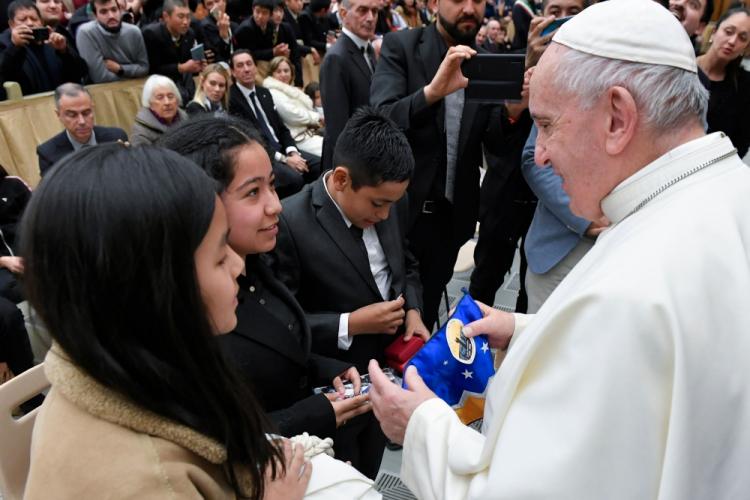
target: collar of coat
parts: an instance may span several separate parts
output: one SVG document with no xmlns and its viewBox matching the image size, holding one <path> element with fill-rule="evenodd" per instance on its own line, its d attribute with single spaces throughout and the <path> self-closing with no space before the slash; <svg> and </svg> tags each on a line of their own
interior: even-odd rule
<svg viewBox="0 0 750 500">
<path fill-rule="evenodd" d="M 45 359 L 45 373 L 52 386 L 67 399 L 81 409 L 98 418 L 135 431 L 168 440 L 193 452 L 211 463 L 219 465 L 227 461 L 226 448 L 215 440 L 181 424 L 145 409 L 118 393 L 102 385 L 72 363 L 57 344 L 53 344 Z"/>
</svg>

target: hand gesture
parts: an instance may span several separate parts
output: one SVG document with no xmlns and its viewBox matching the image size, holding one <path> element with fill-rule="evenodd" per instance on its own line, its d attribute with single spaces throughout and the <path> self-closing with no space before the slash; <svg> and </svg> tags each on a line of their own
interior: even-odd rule
<svg viewBox="0 0 750 500">
<path fill-rule="evenodd" d="M 229 38 L 230 26 L 230 17 L 225 12 L 220 14 L 217 24 L 219 34 L 222 40 L 225 40 Z"/>
<path fill-rule="evenodd" d="M 345 393 L 344 380 L 352 382 L 354 395 L 359 395 L 361 388 L 361 377 L 356 367 L 352 366 L 344 372 L 333 379 L 332 385 L 337 390 L 339 397 L 344 397 Z"/>
<path fill-rule="evenodd" d="M 121 65 L 115 61 L 110 59 L 104 59 L 104 63 L 107 69 L 111 72 L 116 74 L 120 71 L 121 67 Z"/>
<path fill-rule="evenodd" d="M 311 47 L 311 53 L 313 60 L 314 65 L 319 65 L 321 62 L 321 57 L 318 51 L 313 47 L 312 49 Z"/>
<path fill-rule="evenodd" d="M 417 309 L 410 309 L 406 314 L 404 341 L 409 341 L 414 334 L 421 338 L 426 342 L 430 339 L 430 332 L 424 324 L 422 320 L 421 315 Z"/>
<path fill-rule="evenodd" d="M 363 307 L 352 312 L 349 317 L 349 335 L 380 333 L 394 334 L 404 321 L 405 312 L 403 308 L 405 302 L 403 296 L 399 296 L 396 300 L 386 301 L 376 303 Z"/>
<path fill-rule="evenodd" d="M 286 164 L 291 167 L 295 170 L 301 173 L 307 173 L 309 170 L 306 160 L 298 153 L 292 153 L 288 154 Z"/>
<path fill-rule="evenodd" d="M 469 79 L 465 77 L 461 71 L 461 65 L 464 60 L 469 59 L 475 55 L 476 51 L 467 46 L 460 45 L 449 48 L 449 49 L 432 80 L 428 85 L 424 87 L 424 92 L 427 103 L 432 104 L 461 88 L 468 87 Z"/>
<path fill-rule="evenodd" d="M 312 464 L 304 458 L 304 449 L 301 443 L 293 446 L 288 439 L 284 439 L 283 452 L 285 464 L 285 469 L 277 462 L 277 474 L 274 479 L 271 475 L 271 470 L 270 466 L 266 469 L 264 482 L 265 486 L 264 500 L 294 500 L 303 498 L 312 473 Z"/>
<path fill-rule="evenodd" d="M 14 46 L 19 47 L 25 47 L 33 40 L 33 36 L 32 29 L 25 25 L 19 25 L 11 30 L 11 41 Z"/>
<path fill-rule="evenodd" d="M 0 258 L 0 267 L 6 268 L 10 271 L 15 274 L 23 274 L 24 270 L 24 262 L 22 257 L 14 256 L 4 256 Z"/>
<path fill-rule="evenodd" d="M 463 328 L 463 332 L 465 336 L 471 338 L 481 334 L 487 334 L 491 348 L 507 349 L 513 334 L 515 327 L 515 318 L 513 314 L 493 308 L 481 302 L 475 300 L 481 311 L 484 317 L 481 319 L 470 323 Z"/>
<path fill-rule="evenodd" d="M 67 41 L 65 37 L 59 33 L 55 32 L 51 32 L 48 39 L 47 43 L 55 50 L 59 52 L 64 52 L 67 48 Z"/>
<path fill-rule="evenodd" d="M 406 429 L 409 419 L 418 406 L 427 400 L 437 397 L 425 384 L 413 365 L 409 366 L 404 375 L 407 389 L 403 389 L 391 382 L 382 371 L 375 360 L 371 360 L 368 368 L 371 381 L 370 397 L 375 415 L 378 420 L 385 435 L 393 442 L 403 444 Z"/>
<path fill-rule="evenodd" d="M 325 394 L 330 401 L 334 411 L 336 419 L 336 427 L 338 428 L 344 425 L 351 419 L 359 415 L 363 414 L 372 410 L 372 407 L 369 403 L 370 398 L 369 394 L 360 395 L 345 399 L 340 399 L 337 394 Z"/>
<path fill-rule="evenodd" d="M 290 53 L 290 50 L 287 43 L 280 43 L 273 47 L 273 55 L 276 56 L 283 56 L 288 57 Z"/>
<path fill-rule="evenodd" d="M 192 74 L 200 72 L 205 64 L 205 61 L 201 61 L 190 59 L 189 60 L 177 65 L 179 73 L 190 73 Z"/>
<path fill-rule="evenodd" d="M 541 56 L 551 40 L 554 34 L 553 32 L 542 37 L 541 32 L 555 19 L 553 15 L 546 17 L 534 17 L 531 21 L 527 41 L 526 68 L 536 66 Z"/>
</svg>

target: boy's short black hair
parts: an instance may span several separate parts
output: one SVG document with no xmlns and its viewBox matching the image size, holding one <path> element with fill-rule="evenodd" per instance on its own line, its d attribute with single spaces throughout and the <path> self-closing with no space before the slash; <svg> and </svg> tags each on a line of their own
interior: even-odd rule
<svg viewBox="0 0 750 500">
<path fill-rule="evenodd" d="M 333 155 L 334 166 L 342 166 L 348 169 L 352 182 L 352 187 L 356 190 L 363 186 L 376 186 L 387 181 L 400 182 L 410 180 L 414 171 L 414 157 L 406 137 L 393 121 L 371 107 L 362 107 L 350 118 L 337 140 Z"/>
<path fill-rule="evenodd" d="M 311 0 L 309 5 L 311 12 L 315 13 L 325 9 L 329 8 L 331 4 L 331 0 Z"/>
<path fill-rule="evenodd" d="M 272 12 L 277 3 L 275 0 L 254 0 L 252 3 L 253 8 L 255 7 L 259 7 L 263 8 L 268 9 L 269 12 Z"/>
</svg>

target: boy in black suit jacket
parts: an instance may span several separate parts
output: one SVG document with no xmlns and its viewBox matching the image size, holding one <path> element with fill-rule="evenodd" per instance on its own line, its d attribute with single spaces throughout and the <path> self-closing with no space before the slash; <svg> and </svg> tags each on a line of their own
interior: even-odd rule
<svg viewBox="0 0 750 500">
<path fill-rule="evenodd" d="M 335 168 L 294 196 L 284 200 L 276 251 L 278 276 L 296 296 L 306 313 L 312 330 L 313 351 L 352 363 L 363 373 L 370 358 L 382 361 L 384 349 L 394 339 L 393 335 L 405 324 L 405 339 L 416 334 L 428 339 L 429 333 L 421 319 L 421 288 L 417 264 L 407 249 L 405 193 L 414 169 L 414 160 L 406 138 L 390 120 L 369 108 L 361 108 L 349 121 L 339 137 L 334 154 Z"/>
</svg>

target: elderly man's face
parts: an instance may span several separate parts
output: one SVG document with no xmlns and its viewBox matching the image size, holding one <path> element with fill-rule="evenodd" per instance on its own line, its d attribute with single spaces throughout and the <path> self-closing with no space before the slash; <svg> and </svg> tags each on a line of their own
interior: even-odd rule
<svg viewBox="0 0 750 500">
<path fill-rule="evenodd" d="M 538 129 L 534 161 L 539 165 L 553 168 L 563 179 L 563 188 L 570 197 L 570 208 L 575 214 L 594 221 L 601 216 L 600 202 L 614 187 L 605 175 L 607 168 L 605 155 L 600 154 L 604 148 L 600 125 L 604 119 L 599 104 L 585 111 L 579 105 L 577 96 L 566 94 L 557 88 L 554 78 L 558 60 L 565 49 L 554 43 L 545 51 L 536 68 L 530 83 L 530 111 Z"/>
<path fill-rule="evenodd" d="M 65 128 L 76 141 L 82 144 L 87 143 L 90 139 L 94 124 L 94 117 L 93 102 L 89 95 L 84 92 L 81 92 L 74 96 L 62 95 L 59 100 L 58 107 L 56 111 L 58 118 Z"/>
<path fill-rule="evenodd" d="M 701 17 L 703 16 L 708 0 L 669 0 L 669 10 L 676 16 L 683 26 L 687 33 L 691 36 L 700 34 L 705 27 L 705 23 L 701 22 Z"/>
</svg>

